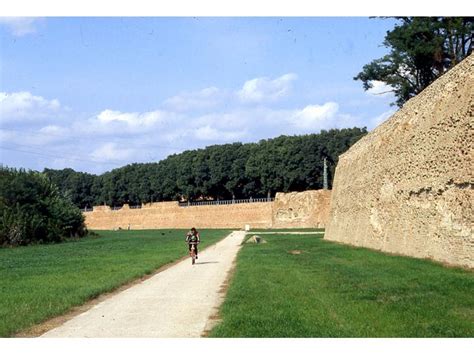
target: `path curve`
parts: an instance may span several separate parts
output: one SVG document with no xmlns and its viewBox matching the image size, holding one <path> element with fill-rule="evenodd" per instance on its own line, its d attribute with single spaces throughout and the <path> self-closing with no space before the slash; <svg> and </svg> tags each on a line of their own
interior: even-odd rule
<svg viewBox="0 0 474 355">
<path fill-rule="evenodd" d="M 224 285 L 245 235 L 244 231 L 234 231 L 224 239 L 200 252 L 199 257 L 195 265 L 191 265 L 191 260 L 187 259 L 124 291 L 107 299 L 81 314 L 71 319 L 60 326 L 45 333 L 41 337 L 199 337 L 209 328 L 210 320 L 222 302 L 223 296 L 220 290 Z"/>
</svg>

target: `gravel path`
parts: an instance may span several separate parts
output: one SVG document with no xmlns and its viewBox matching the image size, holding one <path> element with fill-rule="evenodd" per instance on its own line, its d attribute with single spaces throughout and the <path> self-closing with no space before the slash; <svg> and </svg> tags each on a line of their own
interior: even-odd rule
<svg viewBox="0 0 474 355">
<path fill-rule="evenodd" d="M 211 318 L 215 314 L 223 299 L 223 295 L 220 291 L 223 287 L 241 244 L 245 237 L 245 232 L 235 231 L 221 241 L 201 252 L 195 265 L 191 266 L 191 260 L 187 259 L 161 272 L 139 284 L 109 298 L 83 313 L 71 319 L 60 326 L 45 333 L 41 337 L 199 337 L 213 325 Z"/>
</svg>

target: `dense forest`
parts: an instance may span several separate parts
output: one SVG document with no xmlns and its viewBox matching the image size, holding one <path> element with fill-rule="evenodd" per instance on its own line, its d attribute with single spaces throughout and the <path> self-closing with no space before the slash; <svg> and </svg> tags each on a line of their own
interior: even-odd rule
<svg viewBox="0 0 474 355">
<path fill-rule="evenodd" d="M 276 192 L 300 191 L 323 188 L 323 158 L 327 158 L 329 170 L 329 188 L 332 184 L 332 179 L 339 155 L 343 153 L 354 143 L 367 133 L 366 128 L 350 128 L 345 129 L 334 129 L 316 134 L 296 136 L 282 136 L 272 139 L 262 140 L 257 143 L 238 143 L 210 146 L 203 149 L 192 150 L 172 155 L 157 163 L 135 163 L 99 175 L 77 172 L 71 169 L 55 170 L 45 168 L 44 172 L 74 204 L 82 208 L 104 204 L 112 206 L 119 206 L 125 203 L 132 205 L 151 202 L 175 200 L 224 199 L 274 196 Z"/>
<path fill-rule="evenodd" d="M 0 166 L 0 246 L 9 245 L 25 245 L 33 243 L 44 243 L 59 242 L 72 237 L 83 237 L 87 232 L 84 223 L 84 218 L 81 212 L 69 199 L 65 198 L 45 174 L 29 171 L 6 168 Z"/>
</svg>

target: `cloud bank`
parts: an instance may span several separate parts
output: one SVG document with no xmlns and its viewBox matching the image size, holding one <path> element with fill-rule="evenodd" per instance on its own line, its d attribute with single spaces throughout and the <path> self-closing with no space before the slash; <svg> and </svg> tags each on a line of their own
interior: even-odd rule
<svg viewBox="0 0 474 355">
<path fill-rule="evenodd" d="M 49 152 L 60 159 L 44 159 L 56 168 L 68 167 L 95 172 L 102 172 L 111 168 L 110 164 L 121 166 L 133 162 L 146 162 L 160 160 L 171 154 L 208 145 L 236 142 L 251 142 L 282 135 L 316 133 L 323 129 L 363 126 L 367 123 L 378 124 L 390 116 L 394 111 L 388 111 L 374 118 L 353 116 L 343 111 L 340 103 L 333 101 L 313 102 L 297 107 L 280 104 L 291 95 L 291 87 L 297 79 L 296 74 L 290 73 L 275 78 L 259 77 L 245 81 L 239 89 L 227 89 L 209 87 L 194 91 L 182 92 L 165 100 L 152 111 L 128 112 L 107 107 L 83 119 L 74 118 L 80 116 L 66 110 L 56 98 L 46 98 L 28 92 L 0 93 L 0 116 L 1 120 L 0 139 L 3 144 L 26 145 L 41 152 Z M 27 121 L 28 126 L 25 130 L 18 125 Z M 60 112 L 64 117 L 58 120 Z"/>
<path fill-rule="evenodd" d="M 56 114 L 62 108 L 58 99 L 46 99 L 40 96 L 36 96 L 26 91 L 24 92 L 11 92 L 13 93 L 0 92 L 0 116 L 3 123 L 9 121 L 32 120 L 36 120 L 40 118 L 50 117 Z"/>
</svg>

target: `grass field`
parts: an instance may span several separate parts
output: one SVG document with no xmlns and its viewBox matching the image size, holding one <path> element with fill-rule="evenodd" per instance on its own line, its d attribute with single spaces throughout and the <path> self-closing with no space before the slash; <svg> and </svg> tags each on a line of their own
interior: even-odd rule
<svg viewBox="0 0 474 355">
<path fill-rule="evenodd" d="M 474 274 L 469 271 L 447 267 L 425 260 L 389 255 L 366 249 L 351 247 L 325 241 L 320 236 L 308 235 L 265 235 L 268 244 L 245 244 L 239 253 L 236 271 L 231 281 L 226 299 L 219 312 L 223 321 L 211 331 L 210 337 L 474 337 Z"/>
<path fill-rule="evenodd" d="M 324 232 L 325 228 L 284 228 L 280 229 L 253 229 L 248 233 L 268 232 Z"/>
<path fill-rule="evenodd" d="M 72 307 L 83 303 L 101 294 L 139 277 L 151 273 L 158 268 L 188 254 L 184 240 L 185 230 L 149 230 L 147 231 L 100 231 L 96 237 L 88 237 L 78 241 L 59 244 L 0 249 L 0 337 L 7 337 L 49 318 L 64 313 Z M 231 231 L 219 230 L 201 230 L 202 243 L 199 248 L 204 248 L 225 236 Z"/>
</svg>

